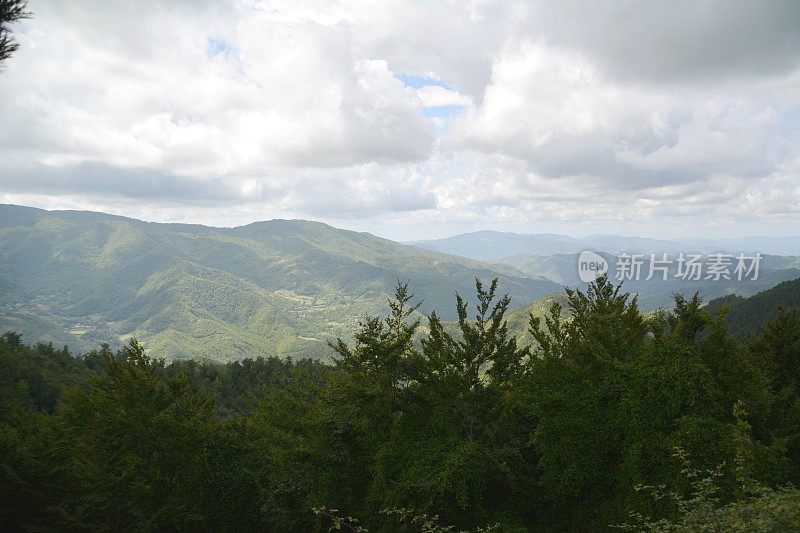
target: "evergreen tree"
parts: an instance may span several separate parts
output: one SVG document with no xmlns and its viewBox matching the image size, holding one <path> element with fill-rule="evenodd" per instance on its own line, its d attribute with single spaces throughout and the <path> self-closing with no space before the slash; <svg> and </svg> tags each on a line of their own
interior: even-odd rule
<svg viewBox="0 0 800 533">
<path fill-rule="evenodd" d="M 0 64 L 4 61 L 11 57 L 14 52 L 18 49 L 18 45 L 12 35 L 9 25 L 10 24 L 31 16 L 27 9 L 27 0 L 0 0 Z"/>
</svg>

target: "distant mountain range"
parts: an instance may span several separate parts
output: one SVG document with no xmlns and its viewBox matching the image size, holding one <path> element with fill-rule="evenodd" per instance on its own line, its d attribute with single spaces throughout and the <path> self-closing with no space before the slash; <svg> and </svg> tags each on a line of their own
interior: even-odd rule
<svg viewBox="0 0 800 533">
<path fill-rule="evenodd" d="M 440 239 L 416 241 L 409 243 L 422 248 L 461 256 L 483 261 L 499 261 L 514 257 L 580 253 L 585 250 L 603 251 L 611 254 L 628 253 L 714 253 L 718 252 L 735 253 L 758 253 L 782 256 L 800 256 L 800 236 L 782 237 L 746 237 L 727 239 L 693 239 L 671 240 L 613 235 L 595 235 L 579 238 L 556 234 L 521 234 L 485 230 Z"/>
<path fill-rule="evenodd" d="M 610 235 L 595 235 L 580 239 L 554 234 L 521 234 L 490 231 L 479 231 L 436 240 L 415 242 L 414 246 L 512 266 L 529 275 L 543 277 L 570 287 L 579 287 L 585 285 L 578 277 L 578 260 L 580 252 L 587 250 L 597 251 L 610 265 L 609 275 L 614 277 L 619 254 L 644 254 L 641 279 L 627 279 L 623 285 L 625 291 L 637 294 L 640 307 L 644 310 L 673 306 L 673 293 L 688 295 L 699 292 L 706 301 L 728 295 L 750 296 L 788 280 L 800 279 L 800 237 L 775 238 L 755 237 L 721 240 L 666 240 Z M 738 281 L 734 279 L 708 280 L 704 276 L 698 280 L 677 279 L 675 259 L 681 254 L 701 254 L 706 263 L 711 253 L 740 254 L 763 254 L 759 267 L 758 279 Z M 650 253 L 660 257 L 664 254 L 673 262 L 667 279 L 646 279 L 650 261 Z"/>
<path fill-rule="evenodd" d="M 624 280 L 623 285 L 625 291 L 637 294 L 640 307 L 644 310 L 651 310 L 661 307 L 670 308 L 673 304 L 673 293 L 688 295 L 699 292 L 705 301 L 732 294 L 743 296 L 750 296 L 788 280 L 800 279 L 800 257 L 763 255 L 759 268 L 758 278 L 754 280 L 746 279 L 738 282 L 734 276 L 729 280 L 709 280 L 705 279 L 693 280 L 680 279 L 675 276 L 677 265 L 674 260 L 677 254 L 673 252 L 669 257 L 673 260 L 666 280 L 659 279 L 657 275 L 651 280 L 646 279 L 650 263 L 649 255 L 642 259 L 641 278 Z M 578 287 L 585 285 L 579 278 L 577 269 L 579 254 L 556 254 L 549 256 L 518 256 L 506 259 L 507 263 L 518 268 L 525 273 L 540 275 L 569 287 Z M 598 252 L 611 265 L 609 274 L 612 278 L 616 276 L 614 266 L 618 264 L 618 256 L 604 252 Z M 708 256 L 702 256 L 707 264 Z"/>
<path fill-rule="evenodd" d="M 367 234 L 337 229 L 321 223 L 293 220 L 276 220 L 232 228 L 216 228 L 197 225 L 151 223 L 95 212 L 51 211 L 0 204 L 0 331 L 17 330 L 27 342 L 50 341 L 80 350 L 95 348 L 102 342 L 118 343 L 131 335 L 141 339 L 154 357 L 193 358 L 223 361 L 260 355 L 317 356 L 327 353 L 326 340 L 348 335 L 366 314 L 382 313 L 397 281 L 409 281 L 414 292 L 423 300 L 422 312 L 436 309 L 445 319 L 454 318 L 454 294 L 473 295 L 475 278 L 502 278 L 501 291 L 509 293 L 518 307 L 562 288 L 558 283 L 527 276 L 511 265 L 491 265 L 404 245 Z"/>
</svg>

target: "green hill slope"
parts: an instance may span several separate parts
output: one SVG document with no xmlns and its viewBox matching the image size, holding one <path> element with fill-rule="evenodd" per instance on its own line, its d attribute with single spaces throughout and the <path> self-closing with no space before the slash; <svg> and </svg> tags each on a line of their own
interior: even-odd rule
<svg viewBox="0 0 800 533">
<path fill-rule="evenodd" d="M 760 333 L 763 326 L 775 317 L 780 306 L 787 309 L 800 308 L 800 279 L 780 283 L 772 288 L 759 293 L 748 298 L 732 295 L 713 300 L 708 303 L 709 310 L 714 311 L 724 306 L 728 309 L 726 319 L 730 332 L 739 335 L 748 335 Z"/>
<path fill-rule="evenodd" d="M 426 295 L 421 311 L 437 310 L 445 319 L 452 318 L 454 293 L 473 294 L 475 277 L 486 279 L 501 277 L 501 289 L 511 295 L 518 306 L 561 288 L 555 282 L 527 277 L 514 267 L 492 265 L 403 245 L 364 233 L 341 230 L 320 223 L 294 220 L 277 220 L 233 228 L 216 228 L 194 225 L 149 223 L 102 213 L 55 211 L 0 205 L 0 329 L 22 332 L 27 342 L 50 341 L 80 350 L 131 336 L 141 339 L 155 356 L 178 359 L 191 357 L 223 361 L 258 355 L 322 356 L 328 352 L 324 341 L 339 335 L 347 335 L 365 314 L 381 312 L 397 280 L 409 281 L 415 293 Z"/>
</svg>

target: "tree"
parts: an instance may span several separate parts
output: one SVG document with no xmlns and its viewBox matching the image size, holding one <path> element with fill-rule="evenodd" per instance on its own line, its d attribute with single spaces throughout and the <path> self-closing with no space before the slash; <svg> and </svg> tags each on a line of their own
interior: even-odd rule
<svg viewBox="0 0 800 533">
<path fill-rule="evenodd" d="M 736 447 L 734 476 L 737 488 L 735 498 L 728 502 L 723 501 L 723 479 L 726 464 L 722 463 L 713 468 L 703 470 L 696 468 L 685 450 L 676 445 L 673 456 L 680 461 L 682 476 L 688 489 L 684 495 L 677 487 L 642 485 L 636 487 L 637 492 L 649 493 L 654 500 L 672 503 L 678 513 L 674 519 L 653 520 L 637 512 L 630 512 L 630 522 L 618 527 L 623 530 L 655 533 L 726 532 L 779 532 L 800 530 L 800 490 L 790 485 L 773 488 L 753 478 L 755 452 L 761 445 L 753 440 L 751 427 L 745 420 L 746 413 L 740 401 L 734 407 L 733 411 L 736 422 L 733 441 Z"/>
<path fill-rule="evenodd" d="M 545 318 L 545 329 L 538 317 L 530 316 L 529 329 L 538 344 L 535 354 L 538 359 L 563 358 L 582 368 L 595 368 L 607 361 L 630 361 L 642 352 L 647 327 L 637 305 L 637 297 L 630 298 L 629 293 L 621 292 L 622 284 L 614 286 L 604 274 L 590 284 L 585 293 L 579 290 L 566 289 L 570 314 L 569 321 L 561 317 L 562 307 L 555 302 L 550 311 L 550 316 Z"/>
<path fill-rule="evenodd" d="M 419 325 L 419 319 L 411 319 L 421 304 L 410 305 L 413 295 L 409 293 L 408 284 L 398 283 L 394 297 L 388 301 L 390 311 L 388 316 L 382 319 L 378 317 L 368 318 L 360 324 L 361 328 L 355 335 L 356 344 L 351 348 L 341 339 L 329 345 L 339 354 L 334 363 L 349 375 L 353 376 L 363 384 L 377 389 L 375 393 L 390 403 L 390 409 L 397 410 L 400 392 L 413 377 L 419 362 L 419 355 L 412 342 Z"/>
<path fill-rule="evenodd" d="M 758 357 L 758 361 L 769 378 L 775 390 L 780 390 L 786 388 L 791 389 L 794 395 L 800 395 L 800 319 L 797 309 L 787 310 L 783 307 L 779 307 L 775 318 L 764 326 L 761 337 L 754 342 L 752 350 Z"/>
<path fill-rule="evenodd" d="M 467 304 L 460 295 L 456 295 L 457 303 L 458 327 L 462 339 L 457 340 L 445 328 L 435 312 L 429 316 L 429 335 L 422 342 L 426 365 L 425 381 L 451 398 L 459 408 L 460 414 L 452 422 L 461 423 L 465 439 L 471 440 L 475 435 L 481 403 L 489 400 L 490 392 L 514 381 L 522 373 L 528 354 L 527 348 L 519 348 L 513 335 L 509 334 L 505 316 L 511 300 L 506 294 L 493 305 L 499 280 L 495 279 L 491 282 L 489 289 L 485 290 L 481 281 L 476 278 L 476 290 L 478 299 L 477 312 L 474 321 L 468 319 Z"/>
<path fill-rule="evenodd" d="M 13 37 L 8 25 L 31 16 L 27 9 L 27 0 L 0 0 L 0 64 L 11 56 L 18 48 L 18 44 Z"/>
<path fill-rule="evenodd" d="M 554 516 L 575 516 L 561 527 L 568 529 L 586 522 L 609 523 L 645 502 L 637 500 L 630 487 L 645 480 L 668 483 L 681 478 L 669 461 L 670 449 L 680 441 L 705 468 L 730 459 L 733 452 L 731 406 L 740 399 L 757 413 L 763 413 L 765 404 L 765 384 L 736 341 L 725 334 L 723 315 L 713 317 L 702 308 L 700 299 L 677 296 L 674 310 L 645 319 L 637 308 L 636 301 L 601 276 L 585 291 L 568 291 L 569 316 L 565 318 L 557 304 L 543 323 L 532 316 L 529 327 L 538 345 L 534 347 L 527 392 L 533 427 L 532 438 L 538 463 L 538 485 Z M 773 463 L 773 450 L 760 450 L 759 454 Z M 650 509 L 659 514 L 665 509 Z"/>
<path fill-rule="evenodd" d="M 137 529 L 141 530 L 231 528 L 235 523 L 252 524 L 258 514 L 253 485 L 238 467 L 236 456 L 214 415 L 214 400 L 181 373 L 167 380 L 159 377 L 158 370 L 163 367 L 163 361 L 151 361 L 137 341 L 133 340 L 118 356 L 103 352 L 103 373 L 92 378 L 89 386 L 70 391 L 60 407 L 58 416 L 63 434 L 62 449 L 69 452 L 65 473 L 68 492 L 57 511 L 65 529 Z"/>
<path fill-rule="evenodd" d="M 762 425 L 767 426 L 769 435 L 774 439 L 784 442 L 787 449 L 787 454 L 794 466 L 792 481 L 800 483 L 800 320 L 797 309 L 787 310 L 779 306 L 775 319 L 764 325 L 761 335 L 750 342 L 749 350 L 754 361 L 771 385 L 771 408 Z"/>
<path fill-rule="evenodd" d="M 510 304 L 508 295 L 496 300 L 498 280 L 494 279 L 487 288 L 476 278 L 477 314 L 470 320 L 467 301 L 456 294 L 457 325 L 445 325 L 434 312 L 428 318 L 429 334 L 422 340 L 424 363 L 420 379 L 421 407 L 416 411 L 418 415 L 417 432 L 431 436 L 424 442 L 414 444 L 406 436 L 406 447 L 412 451 L 408 460 L 411 466 L 402 478 L 417 500 L 417 511 L 435 501 L 434 509 L 445 520 L 462 527 L 473 528 L 482 523 L 491 522 L 495 513 L 514 508 L 525 508 L 531 501 L 519 502 L 526 492 L 522 486 L 527 470 L 525 466 L 527 427 L 519 418 L 519 387 L 529 353 L 527 347 L 519 347 L 514 336 L 509 333 L 505 316 Z"/>
</svg>

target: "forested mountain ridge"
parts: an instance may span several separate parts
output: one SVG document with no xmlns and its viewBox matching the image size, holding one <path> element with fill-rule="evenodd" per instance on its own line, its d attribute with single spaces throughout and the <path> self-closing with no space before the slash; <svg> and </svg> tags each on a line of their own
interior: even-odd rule
<svg viewBox="0 0 800 533">
<path fill-rule="evenodd" d="M 446 304 L 456 292 L 469 293 L 475 278 L 488 279 L 499 276 L 519 306 L 561 288 L 554 282 L 527 277 L 511 266 L 490 266 L 473 260 L 422 250 L 366 234 L 337 229 L 321 223 L 296 220 L 276 220 L 232 228 L 216 228 L 197 225 L 152 223 L 94 212 L 50 211 L 2 204 L 0 216 L 0 329 L 20 331 L 29 342 L 44 341 L 70 345 L 80 353 L 102 343 L 133 336 L 142 340 L 156 357 L 226 360 L 263 355 L 319 356 L 328 353 L 326 341 L 351 331 L 359 319 L 381 310 L 398 279 L 412 281 L 415 291 L 427 294 L 421 310 L 446 309 L 445 318 L 455 318 Z"/>
<path fill-rule="evenodd" d="M 709 310 L 713 312 L 723 307 L 726 308 L 726 322 L 730 332 L 737 335 L 752 335 L 760 333 L 765 324 L 775 319 L 779 309 L 783 308 L 787 311 L 794 309 L 800 309 L 800 279 L 787 281 L 747 298 L 731 295 L 711 300 L 708 304 Z"/>
</svg>

